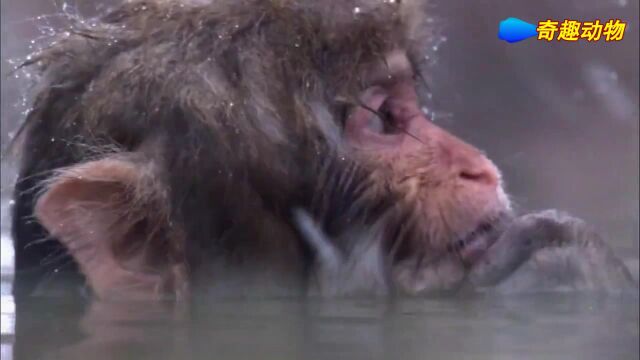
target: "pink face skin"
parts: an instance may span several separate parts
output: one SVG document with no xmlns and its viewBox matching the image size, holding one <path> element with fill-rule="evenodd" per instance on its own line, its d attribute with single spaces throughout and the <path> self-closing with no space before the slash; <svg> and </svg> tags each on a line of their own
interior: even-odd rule
<svg viewBox="0 0 640 360">
<path fill-rule="evenodd" d="M 404 200 L 415 208 L 417 214 L 424 214 L 418 225 L 424 234 L 421 247 L 433 250 L 439 250 L 468 235 L 481 225 L 509 209 L 509 202 L 503 190 L 500 173 L 494 164 L 480 151 L 437 126 L 427 118 L 421 109 L 409 63 L 400 51 L 390 55 L 385 75 L 379 77 L 385 81 L 375 83 L 363 92 L 360 99 L 362 105 L 354 109 L 345 122 L 345 137 L 356 153 L 374 164 L 374 169 L 384 169 L 378 176 L 385 178 L 400 194 L 406 194 Z M 477 243 L 461 249 L 460 254 L 464 262 L 474 262 L 490 244 Z"/>
</svg>

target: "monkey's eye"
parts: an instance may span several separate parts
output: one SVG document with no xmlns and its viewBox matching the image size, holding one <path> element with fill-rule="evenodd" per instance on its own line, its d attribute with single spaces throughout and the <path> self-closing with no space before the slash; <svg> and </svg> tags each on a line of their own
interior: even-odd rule
<svg viewBox="0 0 640 360">
<path fill-rule="evenodd" d="M 403 141 L 404 136 L 408 134 L 408 129 L 413 121 L 424 117 L 419 107 L 413 83 L 409 81 L 400 81 L 380 86 L 373 86 L 364 91 L 359 102 L 348 114 L 345 121 L 345 133 L 347 138 L 361 145 L 397 145 Z"/>
<path fill-rule="evenodd" d="M 383 135 L 396 132 L 394 125 L 394 118 L 391 109 L 390 95 L 381 87 L 374 87 L 367 90 L 361 99 L 360 104 L 356 106 L 348 116 L 346 126 L 351 129 L 356 131 Z"/>
<path fill-rule="evenodd" d="M 380 116 L 376 113 L 372 112 L 369 117 L 369 119 L 365 125 L 367 129 L 375 133 L 383 133 L 385 128 L 385 125 L 383 121 Z"/>
<path fill-rule="evenodd" d="M 375 112 L 374 109 L 364 108 L 370 112 L 369 120 L 365 126 L 371 131 L 375 133 L 382 134 L 387 134 L 394 133 L 398 132 L 398 128 L 394 121 L 393 115 L 390 109 L 389 102 L 385 100 L 379 108 Z"/>
</svg>

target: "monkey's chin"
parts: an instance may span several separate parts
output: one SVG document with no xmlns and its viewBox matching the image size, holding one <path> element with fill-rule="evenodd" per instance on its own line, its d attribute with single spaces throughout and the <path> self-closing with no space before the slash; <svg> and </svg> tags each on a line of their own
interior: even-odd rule
<svg viewBox="0 0 640 360">
<path fill-rule="evenodd" d="M 465 266 L 470 266 L 483 257 L 486 252 L 495 242 L 513 218 L 513 214 L 509 211 L 502 211 L 496 215 L 488 217 L 478 223 L 475 228 L 450 246 L 449 250 L 458 253 Z"/>
</svg>

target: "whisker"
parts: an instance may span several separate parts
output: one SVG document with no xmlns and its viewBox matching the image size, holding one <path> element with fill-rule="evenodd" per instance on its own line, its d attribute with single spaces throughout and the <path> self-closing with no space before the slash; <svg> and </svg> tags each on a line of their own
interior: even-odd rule
<svg viewBox="0 0 640 360">
<path fill-rule="evenodd" d="M 387 120 L 385 115 L 378 111 L 373 109 L 370 107 L 361 102 L 360 101 L 359 106 L 370 112 L 371 112 L 377 116 L 383 121 L 396 130 L 400 131 L 414 139 L 419 142 L 423 144 L 425 144 L 422 140 L 405 129 L 398 126 L 392 123 Z"/>
</svg>

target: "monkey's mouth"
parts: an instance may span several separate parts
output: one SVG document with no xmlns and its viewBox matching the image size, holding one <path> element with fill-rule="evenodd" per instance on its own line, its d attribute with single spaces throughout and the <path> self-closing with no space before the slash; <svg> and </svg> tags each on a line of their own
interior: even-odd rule
<svg viewBox="0 0 640 360">
<path fill-rule="evenodd" d="M 452 253 L 457 254 L 466 266 L 470 266 L 480 259 L 495 242 L 502 232 L 511 216 L 505 213 L 494 218 L 480 222 L 475 228 L 464 236 L 448 246 L 447 250 Z"/>
</svg>

